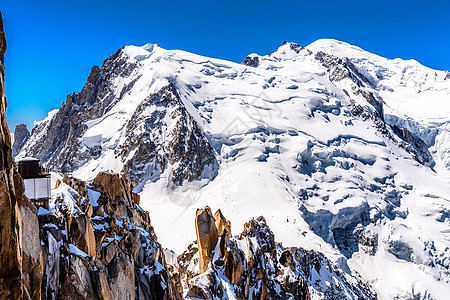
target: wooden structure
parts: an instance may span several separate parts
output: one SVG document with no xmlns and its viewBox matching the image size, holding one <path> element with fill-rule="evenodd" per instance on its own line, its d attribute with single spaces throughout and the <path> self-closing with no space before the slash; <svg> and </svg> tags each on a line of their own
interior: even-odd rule
<svg viewBox="0 0 450 300">
<path fill-rule="evenodd" d="M 22 159 L 18 161 L 18 167 L 19 173 L 22 177 L 24 181 L 25 190 L 25 194 L 36 206 L 48 209 L 49 207 L 49 201 L 51 197 L 51 177 L 47 170 L 40 166 L 40 162 L 39 159 L 28 157 Z"/>
</svg>

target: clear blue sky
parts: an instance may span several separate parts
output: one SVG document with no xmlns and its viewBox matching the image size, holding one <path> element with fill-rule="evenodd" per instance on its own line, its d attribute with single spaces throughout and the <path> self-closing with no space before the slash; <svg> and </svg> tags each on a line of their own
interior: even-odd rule
<svg viewBox="0 0 450 300">
<path fill-rule="evenodd" d="M 67 94 L 80 91 L 93 65 L 101 65 L 102 61 L 123 45 L 141 45 L 147 43 L 160 43 L 164 49 L 180 49 L 208 56 L 240 62 L 250 53 L 267 54 L 274 51 L 285 40 L 305 45 L 321 38 L 333 38 L 359 46 L 366 50 L 390 58 L 416 59 L 423 64 L 436 69 L 450 69 L 450 0 L 434 1 L 397 1 L 393 0 L 369 1 L 356 0 L 352 1 L 244 1 L 98 1 L 2 0 L 0 7 L 4 19 L 8 49 L 6 55 L 6 94 L 8 98 L 7 118 L 11 129 L 20 122 L 32 126 L 34 120 L 40 120 L 46 116 L 48 111 L 60 107 Z"/>
</svg>

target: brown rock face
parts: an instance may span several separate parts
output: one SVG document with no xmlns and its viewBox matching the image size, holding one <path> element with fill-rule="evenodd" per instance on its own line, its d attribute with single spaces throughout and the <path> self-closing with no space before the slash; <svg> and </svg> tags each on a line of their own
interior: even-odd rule
<svg viewBox="0 0 450 300">
<path fill-rule="evenodd" d="M 15 156 L 17 155 L 22 147 L 28 139 L 30 137 L 30 133 L 27 128 L 25 124 L 21 124 L 16 126 L 14 133 L 14 142 L 12 146 L 12 155 Z"/>
<path fill-rule="evenodd" d="M 72 210 L 65 206 L 63 199 L 56 199 L 55 212 L 39 216 L 41 236 L 45 251 L 46 262 L 43 289 L 43 298 L 52 299 L 181 299 L 181 295 L 177 290 L 166 268 L 165 255 L 157 241 L 147 212 L 141 209 L 136 203 L 139 199 L 132 191 L 133 187 L 126 178 L 116 173 L 99 173 L 91 184 L 67 176 L 58 184 L 58 189 L 70 189 L 74 201 Z M 64 234 L 67 228 L 68 235 Z"/>
<path fill-rule="evenodd" d="M 242 281 L 242 277 L 244 273 L 244 268 L 243 264 L 245 260 L 242 256 L 241 252 L 237 251 L 236 247 L 230 247 L 224 251 L 224 272 L 225 276 L 229 279 L 232 284 L 238 284 Z"/>
<path fill-rule="evenodd" d="M 113 299 L 113 295 L 109 285 L 105 270 L 93 270 L 92 275 L 93 285 L 97 287 L 98 298 L 102 300 Z"/>
<path fill-rule="evenodd" d="M 27 197 L 24 197 L 24 201 L 28 202 L 27 205 L 21 205 L 22 229 L 22 243 L 23 247 L 22 256 L 22 270 L 24 277 L 25 290 L 29 295 L 31 299 L 41 299 L 41 285 L 44 269 L 44 265 L 41 247 L 40 246 L 40 239 L 39 234 L 38 219 L 36 215 L 37 210 Z"/>
<path fill-rule="evenodd" d="M 94 180 L 93 183 L 95 185 L 101 186 L 105 191 L 110 198 L 116 200 L 120 200 L 124 193 L 119 175 L 120 174 L 118 174 L 99 173 Z"/>
<path fill-rule="evenodd" d="M 114 216 L 118 217 L 128 214 L 128 207 L 134 207 L 136 203 L 138 206 L 140 201 L 140 196 L 133 192 L 133 185 L 127 178 L 116 173 L 100 172 L 92 182 L 93 186 L 96 186 L 100 188 L 105 191 L 109 201 L 105 204 Z M 148 214 L 149 213 L 145 213 L 146 217 L 146 221 L 150 226 L 150 218 Z"/>
<path fill-rule="evenodd" d="M 63 279 L 60 284 L 60 288 L 58 291 L 58 299 L 87 299 L 92 300 L 96 299 L 95 294 L 92 283 L 90 277 L 89 265 L 80 257 L 74 256 L 70 258 L 70 263 L 64 273 Z M 48 294 L 46 298 L 50 298 Z"/>
<path fill-rule="evenodd" d="M 219 209 L 214 213 L 215 224 L 218 231 L 218 236 L 222 236 L 225 231 L 226 231 L 226 235 L 229 237 L 231 237 L 231 222 L 224 217 L 220 209 Z"/>
<path fill-rule="evenodd" d="M 2 217 L 0 220 L 1 231 L 0 248 L 0 256 L 1 260 L 0 269 L 0 277 L 2 282 L 0 286 L 0 298 L 7 299 L 21 298 L 23 293 L 21 283 L 21 278 L 22 260 L 20 255 L 21 251 L 21 246 L 19 233 L 21 229 L 19 220 L 20 212 L 16 199 L 11 197 L 9 188 L 4 181 L 9 181 L 5 171 L 2 171 L 2 175 L 0 183 L 0 214 Z"/>
<path fill-rule="evenodd" d="M 6 43 L 1 14 L 0 15 L 0 116 L 1 121 L 0 128 L 0 299 L 41 299 L 40 287 L 42 278 L 42 264 L 38 225 L 35 206 L 23 195 L 23 182 L 13 164 L 10 133 L 6 121 L 6 99 L 4 95 L 4 55 L 6 48 Z"/>
<path fill-rule="evenodd" d="M 199 263 L 200 273 L 204 272 L 209 268 L 212 258 L 211 254 L 215 247 L 217 243 L 218 237 L 218 232 L 215 224 L 215 220 L 211 212 L 211 210 L 207 205 L 205 208 L 197 210 L 196 214 L 195 225 L 200 259 Z"/>
<path fill-rule="evenodd" d="M 4 60 L 4 54 L 6 50 L 7 47 L 6 42 L 5 35 L 3 27 L 3 21 L 1 13 L 0 14 L 0 62 L 2 65 L 3 68 Z M 2 76 L 2 81 L 4 77 L 5 76 L 3 74 Z M 2 95 L 4 95 L 3 92 Z M 4 74 L 3 72 L 1 73 Z M 2 87 L 4 86 L 3 84 Z"/>
<path fill-rule="evenodd" d="M 188 289 L 187 296 L 200 299 L 287 299 L 310 300 L 310 292 L 322 299 L 346 299 L 350 298 L 372 300 L 378 299 L 375 292 L 365 283 L 356 277 L 349 280 L 346 274 L 340 271 L 321 253 L 300 248 L 285 248 L 280 244 L 275 242 L 274 235 L 262 216 L 245 223 L 243 232 L 238 236 L 232 237 L 228 232 L 230 225 L 219 209 L 212 217 L 210 207 L 197 210 L 196 225 L 198 240 L 189 246 L 187 250 L 178 257 L 176 265 L 171 268 L 171 272 L 179 276 L 181 285 Z M 329 283 L 325 284 L 321 281 L 321 277 Z M 217 230 L 222 233 L 217 239 Z M 219 246 L 214 247 L 216 239 Z M 198 245 L 199 259 L 196 254 Z"/>
<path fill-rule="evenodd" d="M 86 214 L 77 214 L 72 217 L 72 221 L 70 224 L 69 233 L 74 243 L 78 248 L 86 253 L 90 256 L 95 256 L 96 252 L 96 242 L 94 234 L 93 227 Z"/>
</svg>

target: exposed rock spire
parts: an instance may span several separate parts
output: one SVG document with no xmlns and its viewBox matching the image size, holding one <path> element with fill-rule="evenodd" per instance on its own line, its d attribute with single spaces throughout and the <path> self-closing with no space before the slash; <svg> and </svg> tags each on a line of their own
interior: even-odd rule
<svg viewBox="0 0 450 300">
<path fill-rule="evenodd" d="M 22 147 L 26 142 L 30 136 L 30 133 L 25 124 L 20 124 L 16 126 L 14 133 L 14 141 L 12 147 L 12 155 L 15 156 L 17 155 Z"/>
</svg>

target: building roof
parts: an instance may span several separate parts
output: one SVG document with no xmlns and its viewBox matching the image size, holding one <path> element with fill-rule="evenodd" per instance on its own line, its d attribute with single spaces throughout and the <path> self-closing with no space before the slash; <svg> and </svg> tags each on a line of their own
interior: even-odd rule
<svg viewBox="0 0 450 300">
<path fill-rule="evenodd" d="M 30 162 L 34 161 L 39 162 L 40 160 L 36 158 L 30 157 L 24 157 L 19 159 L 18 158 L 17 162 Z"/>
</svg>

